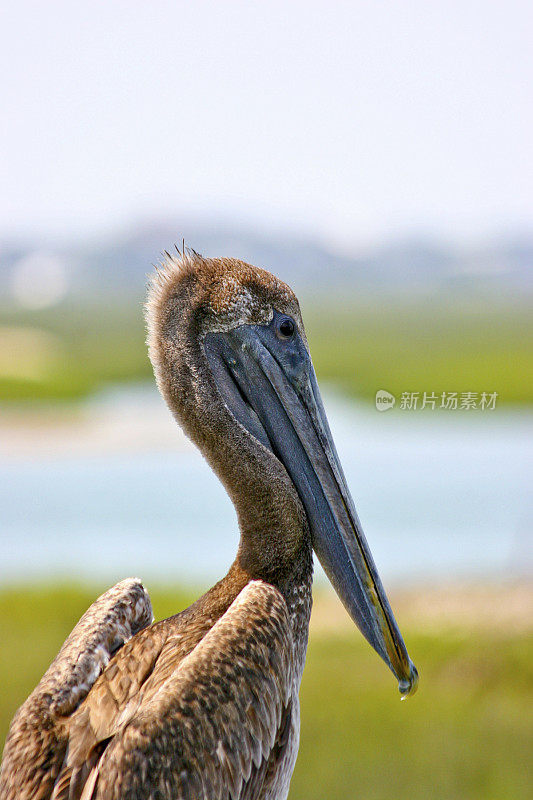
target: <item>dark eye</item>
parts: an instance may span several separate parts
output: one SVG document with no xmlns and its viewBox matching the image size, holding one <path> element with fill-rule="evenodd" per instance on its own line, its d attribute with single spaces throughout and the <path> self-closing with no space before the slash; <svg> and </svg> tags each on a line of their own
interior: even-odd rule
<svg viewBox="0 0 533 800">
<path fill-rule="evenodd" d="M 292 319 L 286 317 L 281 320 L 278 327 L 278 334 L 280 338 L 284 339 L 288 339 L 292 337 L 295 331 L 295 324 Z"/>
</svg>

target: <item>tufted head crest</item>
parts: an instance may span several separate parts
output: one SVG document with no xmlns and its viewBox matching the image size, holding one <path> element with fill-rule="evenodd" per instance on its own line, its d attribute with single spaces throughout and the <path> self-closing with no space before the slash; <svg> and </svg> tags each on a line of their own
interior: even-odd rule
<svg viewBox="0 0 533 800">
<path fill-rule="evenodd" d="M 176 254 L 166 253 L 150 280 L 146 308 L 146 315 L 150 340 L 172 308 L 182 304 L 186 294 L 190 306 L 181 310 L 190 315 L 197 313 L 201 334 L 213 331 L 227 330 L 242 324 L 267 324 L 272 317 L 273 308 L 300 318 L 299 306 L 296 297 L 288 286 L 268 272 L 235 259 L 223 258 L 219 259 L 205 258 L 193 250 L 184 248 L 182 253 L 176 249 Z"/>
</svg>

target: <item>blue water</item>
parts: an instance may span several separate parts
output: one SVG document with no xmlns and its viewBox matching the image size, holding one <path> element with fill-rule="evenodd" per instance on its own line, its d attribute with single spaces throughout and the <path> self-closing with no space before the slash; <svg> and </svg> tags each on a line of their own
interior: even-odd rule
<svg viewBox="0 0 533 800">
<path fill-rule="evenodd" d="M 386 582 L 494 577 L 503 578 L 533 574 L 533 506 L 531 495 L 533 415 L 526 412 L 378 412 L 326 395 L 325 404 L 345 472 L 380 573 Z M 101 456 L 9 459 L 0 453 L 0 581 L 55 577 L 114 580 L 134 573 L 149 581 L 206 581 L 222 575 L 231 562 L 239 541 L 235 513 L 221 485 L 197 452 L 164 450 Z M 158 399 L 149 391 L 139 399 L 139 414 L 148 414 Z M 106 402 L 120 404 L 123 393 L 119 392 Z"/>
</svg>

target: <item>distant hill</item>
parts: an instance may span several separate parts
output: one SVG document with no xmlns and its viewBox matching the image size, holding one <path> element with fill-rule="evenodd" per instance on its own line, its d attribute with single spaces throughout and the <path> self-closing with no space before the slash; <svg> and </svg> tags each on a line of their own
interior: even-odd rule
<svg viewBox="0 0 533 800">
<path fill-rule="evenodd" d="M 185 243 L 203 254 L 233 256 L 270 269 L 291 284 L 298 293 L 314 293 L 327 289 L 333 292 L 382 292 L 444 290 L 466 292 L 487 291 L 514 295 L 533 292 L 533 237 L 511 237 L 496 244 L 462 250 L 428 239 L 412 239 L 388 243 L 359 255 L 345 256 L 331 251 L 318 240 L 223 223 L 194 220 L 182 222 L 138 225 L 135 229 L 123 230 L 101 240 L 56 245 L 37 240 L 0 241 L 0 290 L 5 304 L 20 300 L 41 281 L 46 298 L 78 298 L 104 294 L 134 299 L 143 295 L 147 275 L 164 249 L 171 249 L 185 237 Z"/>
</svg>

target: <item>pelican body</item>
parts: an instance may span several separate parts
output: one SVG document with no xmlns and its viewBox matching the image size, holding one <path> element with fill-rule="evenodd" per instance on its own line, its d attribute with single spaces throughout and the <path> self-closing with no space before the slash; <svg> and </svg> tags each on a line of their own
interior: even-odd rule
<svg viewBox="0 0 533 800">
<path fill-rule="evenodd" d="M 165 620 L 153 623 L 150 599 L 139 579 L 127 579 L 101 596 L 82 617 L 43 679 L 14 717 L 5 746 L 0 776 L 0 800 L 178 800 L 280 800 L 287 797 L 299 741 L 299 689 L 305 659 L 311 603 L 313 549 L 354 622 L 396 676 L 402 696 L 415 691 L 417 678 L 379 578 L 352 501 L 327 422 L 310 356 L 298 302 L 290 288 L 267 272 L 233 259 L 208 259 L 190 251 L 167 257 L 152 279 L 147 304 L 148 344 L 157 384 L 173 415 L 216 472 L 236 507 L 241 536 L 237 555 L 227 575 L 189 608 Z"/>
</svg>

